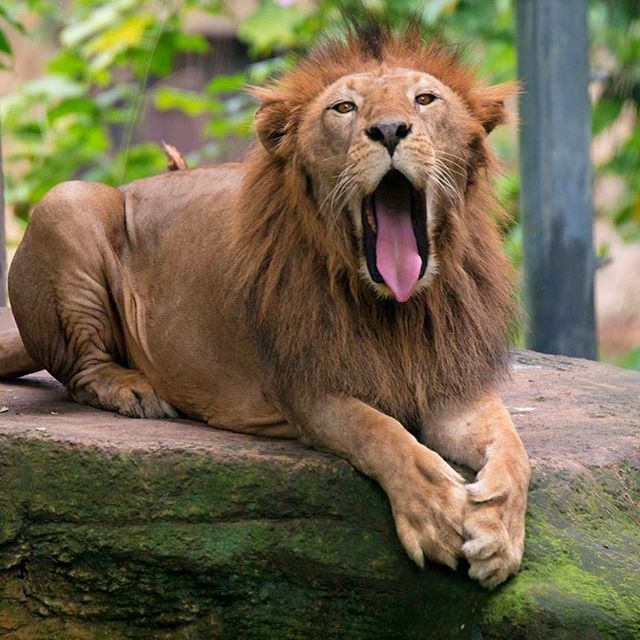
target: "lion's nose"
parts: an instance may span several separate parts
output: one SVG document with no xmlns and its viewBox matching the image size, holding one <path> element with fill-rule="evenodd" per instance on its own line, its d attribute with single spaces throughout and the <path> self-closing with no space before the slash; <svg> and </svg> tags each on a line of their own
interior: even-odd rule
<svg viewBox="0 0 640 640">
<path fill-rule="evenodd" d="M 378 141 L 386 147 L 390 155 L 392 156 L 401 139 L 405 138 L 410 133 L 412 126 L 405 123 L 395 123 L 375 124 L 365 130 L 366 135 L 372 140 Z"/>
</svg>

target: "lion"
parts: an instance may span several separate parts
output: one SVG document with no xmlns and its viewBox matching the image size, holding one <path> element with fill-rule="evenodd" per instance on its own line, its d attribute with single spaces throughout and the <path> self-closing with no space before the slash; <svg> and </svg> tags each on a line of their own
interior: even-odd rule
<svg viewBox="0 0 640 640">
<path fill-rule="evenodd" d="M 496 390 L 508 371 L 508 345 L 516 311 L 512 273 L 500 245 L 491 177 L 495 163 L 486 138 L 507 116 L 504 101 L 517 90 L 512 85 L 481 86 L 456 52 L 437 39 L 425 41 L 415 24 L 401 33 L 373 22 L 323 43 L 279 78 L 251 91 L 261 101 L 254 120 L 258 140 L 244 162 L 183 169 L 116 187 L 70 180 L 53 188 L 36 207 L 9 273 L 10 300 L 21 338 L 3 351 L 1 371 L 18 376 L 43 367 L 64 384 L 75 401 L 141 419 L 189 416 L 215 427 L 250 434 L 293 439 L 341 457 L 379 483 L 388 496 L 399 540 L 410 558 L 422 568 L 427 560 L 453 567 L 466 558 L 469 576 L 492 589 L 517 572 L 522 558 L 530 467 L 525 449 Z M 449 463 L 467 466 L 478 474 L 469 484 Z"/>
</svg>

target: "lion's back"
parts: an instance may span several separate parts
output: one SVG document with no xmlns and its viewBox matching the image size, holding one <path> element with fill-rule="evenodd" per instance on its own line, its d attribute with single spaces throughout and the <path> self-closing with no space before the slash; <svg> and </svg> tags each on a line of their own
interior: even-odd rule
<svg viewBox="0 0 640 640">
<path fill-rule="evenodd" d="M 128 245 L 137 252 L 143 252 L 147 249 L 155 250 L 172 236 L 180 236 L 190 232 L 197 236 L 200 229 L 214 230 L 228 220 L 242 175 L 242 163 L 227 163 L 177 171 L 141 179 L 121 187 L 125 200 L 125 225 Z"/>
</svg>

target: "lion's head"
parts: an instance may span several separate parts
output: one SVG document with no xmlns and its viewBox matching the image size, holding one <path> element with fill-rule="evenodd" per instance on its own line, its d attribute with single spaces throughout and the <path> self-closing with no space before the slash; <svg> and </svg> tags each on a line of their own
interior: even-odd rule
<svg viewBox="0 0 640 640">
<path fill-rule="evenodd" d="M 493 159 L 485 138 L 507 116 L 503 100 L 514 92 L 513 86 L 481 88 L 453 50 L 438 42 L 423 42 L 416 26 L 396 35 L 391 29 L 371 24 L 362 29 L 354 26 L 345 40 L 330 40 L 269 86 L 252 90 L 261 102 L 255 122 L 260 142 L 249 156 L 235 212 L 231 259 L 235 290 L 229 298 L 245 300 L 247 321 L 253 326 L 261 350 L 281 388 L 330 392 L 349 392 L 404 420 L 405 424 L 450 401 L 461 402 L 493 384 L 506 368 L 508 337 L 515 310 L 509 263 L 503 254 L 493 212 L 498 210 L 490 180 Z"/>
<path fill-rule="evenodd" d="M 274 157 L 297 168 L 306 177 L 318 214 L 329 228 L 348 224 L 357 238 L 354 248 L 360 273 L 379 293 L 403 303 L 424 288 L 436 273 L 440 252 L 437 228 L 451 226 L 464 209 L 468 191 L 477 171 L 489 164 L 490 153 L 483 142 L 489 132 L 506 118 L 504 99 L 513 93 L 513 85 L 477 88 L 472 73 L 461 65 L 453 51 L 436 41 L 425 45 L 415 25 L 401 36 L 377 24 L 353 31 L 345 42 L 331 41 L 313 54 L 296 69 L 267 88 L 254 90 L 263 103 L 256 116 L 256 129 L 263 146 Z"/>
</svg>

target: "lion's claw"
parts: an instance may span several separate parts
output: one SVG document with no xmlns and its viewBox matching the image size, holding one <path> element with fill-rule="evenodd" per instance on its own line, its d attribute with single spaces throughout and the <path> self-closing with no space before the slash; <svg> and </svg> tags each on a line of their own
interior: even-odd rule
<svg viewBox="0 0 640 640">
<path fill-rule="evenodd" d="M 464 524 L 464 533 L 465 541 L 462 547 L 462 552 L 470 564 L 469 576 L 479 581 L 482 586 L 493 589 L 516 573 L 521 563 L 524 547 L 524 512 L 526 505 L 526 498 L 520 498 L 518 492 L 511 491 L 507 483 L 501 490 L 497 488 L 497 483 L 478 482 L 467 487 L 468 500 Z"/>
<path fill-rule="evenodd" d="M 401 478 L 396 478 L 394 485 L 387 490 L 390 498 L 399 539 L 410 558 L 422 568 L 426 560 L 436 561 L 455 569 L 460 556 L 463 542 L 463 516 L 467 499 L 462 477 L 437 455 L 421 447 L 412 464 L 408 465 Z"/>
</svg>

